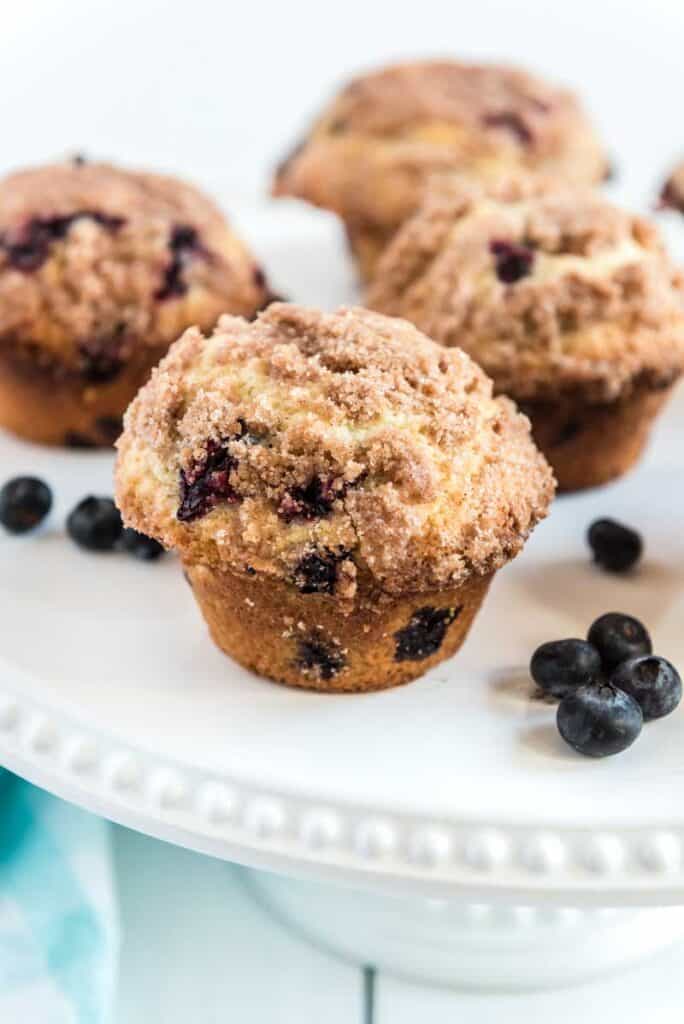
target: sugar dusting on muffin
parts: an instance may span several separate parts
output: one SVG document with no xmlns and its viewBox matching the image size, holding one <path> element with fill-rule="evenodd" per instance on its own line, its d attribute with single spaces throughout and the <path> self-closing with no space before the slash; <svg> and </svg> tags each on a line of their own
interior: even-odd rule
<svg viewBox="0 0 684 1024">
<path fill-rule="evenodd" d="M 665 388 L 681 371 L 684 361 L 684 294 L 682 274 L 670 263 L 655 228 L 647 221 L 616 208 L 592 191 L 519 176 L 494 184 L 475 183 L 452 175 L 432 181 L 420 210 L 404 225 L 383 257 L 368 295 L 368 305 L 390 315 L 405 316 L 442 344 L 462 346 L 494 379 L 496 388 L 520 398 L 545 399 L 579 388 L 585 400 L 610 401 L 627 395 L 639 384 Z"/>
<path fill-rule="evenodd" d="M 491 382 L 462 351 L 441 349 L 409 324 L 360 309 L 341 309 L 331 315 L 287 304 L 275 304 L 251 323 L 225 315 L 209 339 L 193 328 L 176 343 L 128 410 L 117 466 L 117 499 L 127 523 L 173 547 L 192 562 L 287 580 L 303 592 L 333 594 L 342 601 L 352 601 L 362 577 L 389 594 L 459 585 L 473 574 L 490 573 L 516 554 L 537 521 L 545 515 L 553 492 L 552 474 L 530 439 L 528 422 L 506 398 L 492 398 Z"/>
</svg>

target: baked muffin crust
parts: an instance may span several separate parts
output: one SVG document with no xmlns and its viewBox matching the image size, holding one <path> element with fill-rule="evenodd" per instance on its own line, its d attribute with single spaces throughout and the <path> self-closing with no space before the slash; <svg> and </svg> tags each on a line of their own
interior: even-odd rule
<svg viewBox="0 0 684 1024">
<path fill-rule="evenodd" d="M 422 208 L 401 229 L 382 258 L 368 296 L 368 305 L 390 315 L 404 316 L 444 346 L 460 345 L 493 377 L 496 390 L 520 399 L 548 400 L 577 391 L 585 402 L 609 402 L 626 397 L 638 387 L 665 388 L 678 376 L 684 364 L 684 296 L 682 275 L 669 261 L 655 227 L 643 219 L 620 210 L 590 190 L 520 177 L 487 186 L 448 176 L 430 183 Z"/>
<path fill-rule="evenodd" d="M 289 583 L 302 593 L 331 594 L 343 609 L 352 607 L 359 589 L 374 589 L 389 595 L 458 586 L 474 575 L 488 575 L 515 555 L 536 523 L 545 515 L 553 492 L 552 474 L 530 439 L 528 422 L 506 398 L 493 398 L 490 380 L 462 351 L 441 349 L 409 324 L 360 309 L 341 309 L 331 315 L 288 304 L 273 304 L 252 323 L 225 315 L 210 338 L 190 328 L 173 347 L 127 411 L 116 471 L 117 500 L 127 523 L 177 549 L 185 562 Z"/>
<path fill-rule="evenodd" d="M 79 374 L 94 385 L 112 380 L 131 357 L 145 361 L 140 351 L 156 353 L 154 361 L 188 324 L 198 323 L 209 329 L 224 310 L 251 316 L 267 299 L 266 280 L 243 244 L 232 232 L 217 207 L 191 185 L 160 175 L 123 170 L 105 164 L 76 162 L 15 172 L 0 182 L 0 353 L 59 374 Z"/>
<path fill-rule="evenodd" d="M 573 93 L 551 85 L 517 68 L 438 60 L 401 64 L 374 71 L 351 81 L 321 115 L 309 135 L 278 168 L 274 185 L 275 195 L 293 195 L 338 213 L 346 220 L 352 239 L 357 232 L 385 235 L 416 209 L 427 175 L 436 171 L 457 170 L 493 178 L 512 170 L 528 170 L 566 178 L 579 183 L 594 183 L 606 175 L 607 161 L 591 125 Z"/>
</svg>

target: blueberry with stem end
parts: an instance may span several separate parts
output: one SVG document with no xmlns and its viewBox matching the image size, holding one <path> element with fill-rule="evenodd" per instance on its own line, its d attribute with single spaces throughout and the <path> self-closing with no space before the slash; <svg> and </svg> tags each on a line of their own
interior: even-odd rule
<svg viewBox="0 0 684 1024">
<path fill-rule="evenodd" d="M 124 528 L 120 538 L 121 547 L 124 551 L 136 558 L 143 561 L 152 561 L 158 559 L 165 551 L 164 547 L 156 540 L 132 528 Z"/>
<path fill-rule="evenodd" d="M 636 656 L 650 654 L 652 650 L 651 638 L 643 624 L 633 617 L 622 613 L 610 612 L 599 617 L 590 627 L 587 639 L 599 652 L 604 670 L 611 671 L 621 662 Z"/>
<path fill-rule="evenodd" d="M 113 550 L 121 536 L 123 528 L 121 516 L 112 499 L 104 497 L 88 496 L 79 502 L 70 513 L 67 520 L 67 531 L 72 540 L 79 546 L 87 550 L 100 552 Z"/>
<path fill-rule="evenodd" d="M 0 523 L 11 533 L 20 534 L 30 531 L 41 523 L 50 511 L 52 504 L 52 492 L 48 485 L 38 478 L 28 476 L 14 478 L 6 482 L 0 491 Z"/>
<path fill-rule="evenodd" d="M 607 683 L 596 685 L 583 685 L 567 694 L 561 701 L 557 710 L 557 724 L 561 737 L 577 752 L 587 756 L 604 757 L 619 753 L 629 747 L 640 734 L 643 721 L 642 711 L 638 704 L 630 695 Z"/>
<path fill-rule="evenodd" d="M 640 705 L 645 721 L 669 715 L 679 704 L 682 697 L 682 681 L 676 668 L 664 658 L 653 655 L 646 655 L 625 660 L 617 667 L 611 676 L 610 683 L 630 695 Z"/>
<path fill-rule="evenodd" d="M 588 542 L 593 554 L 594 562 L 607 571 L 618 573 L 627 572 L 636 565 L 642 555 L 643 545 L 641 538 L 636 531 L 610 518 L 602 518 L 593 522 L 589 528 L 587 536 Z"/>
<path fill-rule="evenodd" d="M 601 658 L 596 648 L 585 640 L 573 638 L 544 643 L 534 652 L 530 664 L 530 673 L 533 679 L 545 693 L 561 698 L 578 686 L 590 683 L 599 677 L 601 670 Z"/>
</svg>

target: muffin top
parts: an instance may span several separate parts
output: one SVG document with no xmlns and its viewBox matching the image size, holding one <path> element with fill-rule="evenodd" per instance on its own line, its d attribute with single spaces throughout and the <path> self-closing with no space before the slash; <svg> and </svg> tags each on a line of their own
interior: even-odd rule
<svg viewBox="0 0 684 1024">
<path fill-rule="evenodd" d="M 351 82 L 322 114 L 310 134 L 278 169 L 273 192 L 280 195 L 294 195 L 336 212 L 352 222 L 389 226 L 399 222 L 416 208 L 427 173 L 455 169 L 495 178 L 510 169 L 520 168 L 563 176 L 580 183 L 593 183 L 606 175 L 607 161 L 593 129 L 574 95 L 512 67 L 431 61 L 395 65 L 366 75 Z"/>
<path fill-rule="evenodd" d="M 210 338 L 192 327 L 175 343 L 127 411 L 116 474 L 117 499 L 126 523 L 178 550 L 185 560 L 291 582 L 304 593 L 331 593 L 342 602 L 353 603 L 359 587 L 395 595 L 460 584 L 473 573 L 490 573 L 515 555 L 538 520 L 545 515 L 554 489 L 550 470 L 530 439 L 529 423 L 506 398 L 492 398 L 491 382 L 464 352 L 440 348 L 406 322 L 359 309 L 342 309 L 330 314 L 278 302 L 253 321 L 224 315 Z"/>
<path fill-rule="evenodd" d="M 421 209 L 401 228 L 383 256 L 368 294 L 368 306 L 388 314 L 404 316 L 440 343 L 465 349 L 494 380 L 495 388 L 519 399 L 545 399 L 578 390 L 587 401 L 605 402 L 627 394 L 641 382 L 655 387 L 668 385 L 684 366 L 684 297 L 682 276 L 669 261 L 655 228 L 645 220 L 614 207 L 592 191 L 523 177 L 488 186 L 450 176 L 431 183 Z"/>
<path fill-rule="evenodd" d="M 0 346 L 22 351 L 42 363 L 80 372 L 93 381 L 109 379 L 142 346 L 165 349 L 190 324 L 199 323 L 209 330 L 223 311 L 250 315 L 268 299 L 264 276 L 240 240 L 233 234 L 217 207 L 194 188 L 176 179 L 77 160 L 63 165 L 46 166 L 14 173 L 0 182 Z"/>
</svg>

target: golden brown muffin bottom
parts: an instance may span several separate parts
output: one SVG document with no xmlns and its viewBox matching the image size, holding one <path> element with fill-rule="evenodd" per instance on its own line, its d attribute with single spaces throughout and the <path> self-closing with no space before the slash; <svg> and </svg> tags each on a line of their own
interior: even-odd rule
<svg viewBox="0 0 684 1024">
<path fill-rule="evenodd" d="M 649 437 L 653 422 L 673 391 L 673 385 L 657 388 L 644 384 L 636 387 L 629 397 L 605 404 L 588 404 L 570 397 L 551 402 L 523 402 L 521 407 L 531 420 L 534 439 L 555 472 L 559 492 L 569 492 L 602 485 L 623 475 L 634 466 L 642 454 Z"/>
<path fill-rule="evenodd" d="M 287 583 L 212 569 L 206 566 L 185 564 L 186 574 L 216 645 L 243 666 L 273 680 L 293 686 L 332 693 L 379 690 L 411 681 L 461 648 L 494 574 L 473 577 L 457 588 L 393 598 L 369 594 L 347 615 L 342 614 L 337 600 L 320 594 L 303 595 Z M 433 632 L 424 657 L 406 657 L 407 653 L 415 654 L 416 634 L 416 615 L 424 622 L 431 613 L 445 625 L 440 643 L 440 628 Z"/>
<path fill-rule="evenodd" d="M 121 430 L 121 418 L 126 408 L 166 350 L 165 346 L 158 348 L 148 348 L 126 363 L 112 381 L 92 383 L 76 372 L 58 370 L 53 366 L 41 366 L 27 354 L 21 354 L 0 348 L 0 425 L 26 440 L 42 444 L 81 447 L 113 445 Z"/>
</svg>

